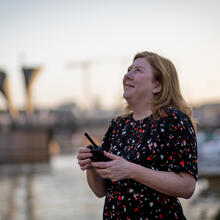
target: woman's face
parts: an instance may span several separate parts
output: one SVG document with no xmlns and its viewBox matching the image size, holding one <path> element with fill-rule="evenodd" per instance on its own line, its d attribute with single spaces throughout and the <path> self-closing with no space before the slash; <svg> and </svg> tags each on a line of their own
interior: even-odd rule
<svg viewBox="0 0 220 220">
<path fill-rule="evenodd" d="M 159 88 L 158 82 L 155 82 L 154 79 L 152 70 L 151 66 L 148 61 L 144 58 L 137 58 L 128 69 L 128 71 L 125 75 L 123 79 L 124 94 L 123 95 L 129 104 L 133 104 L 141 102 L 143 102 L 147 104 L 151 103 L 153 96 L 153 94 L 158 92 Z"/>
</svg>

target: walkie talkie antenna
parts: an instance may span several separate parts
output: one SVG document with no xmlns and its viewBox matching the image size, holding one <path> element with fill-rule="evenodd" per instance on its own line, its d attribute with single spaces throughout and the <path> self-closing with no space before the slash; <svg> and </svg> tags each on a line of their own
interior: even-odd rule
<svg viewBox="0 0 220 220">
<path fill-rule="evenodd" d="M 96 149 L 97 147 L 97 146 L 89 135 L 85 132 L 84 134 L 89 140 Z"/>
</svg>

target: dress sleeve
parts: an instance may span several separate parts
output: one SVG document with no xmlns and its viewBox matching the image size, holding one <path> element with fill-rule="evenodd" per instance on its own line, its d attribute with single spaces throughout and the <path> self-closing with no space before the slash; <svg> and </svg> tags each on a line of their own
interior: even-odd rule
<svg viewBox="0 0 220 220">
<path fill-rule="evenodd" d="M 186 115 L 179 111 L 174 110 L 165 116 L 164 123 L 165 143 L 166 159 L 167 167 L 168 171 L 172 171 L 177 173 L 180 172 L 186 172 L 194 176 L 196 180 L 198 179 L 197 156 L 197 144 L 196 135 L 193 127 L 189 119 Z"/>
</svg>

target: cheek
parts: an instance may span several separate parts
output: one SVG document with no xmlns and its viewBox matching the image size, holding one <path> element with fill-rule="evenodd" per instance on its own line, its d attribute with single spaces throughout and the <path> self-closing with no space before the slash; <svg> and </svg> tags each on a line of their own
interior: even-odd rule
<svg viewBox="0 0 220 220">
<path fill-rule="evenodd" d="M 138 88 L 142 91 L 144 92 L 144 91 L 148 93 L 149 92 L 153 92 L 153 85 L 150 80 L 143 79 L 144 80 L 140 81 Z"/>
</svg>

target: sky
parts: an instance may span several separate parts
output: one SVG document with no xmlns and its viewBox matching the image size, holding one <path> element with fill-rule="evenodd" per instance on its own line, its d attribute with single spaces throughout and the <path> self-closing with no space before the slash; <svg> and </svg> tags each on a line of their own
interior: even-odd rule
<svg viewBox="0 0 220 220">
<path fill-rule="evenodd" d="M 220 61 L 220 46 L 219 42 L 220 36 L 220 3 L 216 0 L 187 0 L 183 1 L 169 0 L 113 0 L 109 1 L 103 0 L 0 0 L 0 68 L 7 73 L 12 101 L 17 108 L 24 108 L 25 102 L 25 90 L 23 76 L 21 70 L 22 66 L 31 67 L 40 65 L 43 69 L 36 78 L 32 90 L 32 94 L 34 105 L 39 108 L 51 108 L 64 103 L 73 102 L 84 108 L 91 107 L 95 100 L 104 109 L 111 109 L 122 102 L 122 78 L 136 53 L 145 50 L 155 52 L 172 60 L 178 71 L 182 94 L 188 102 L 195 105 L 220 101 Z M 6 108 L 6 103 L 2 95 L 0 98 L 0 109 Z M 87 63 L 87 69 L 83 68 L 82 63 Z"/>
</svg>

